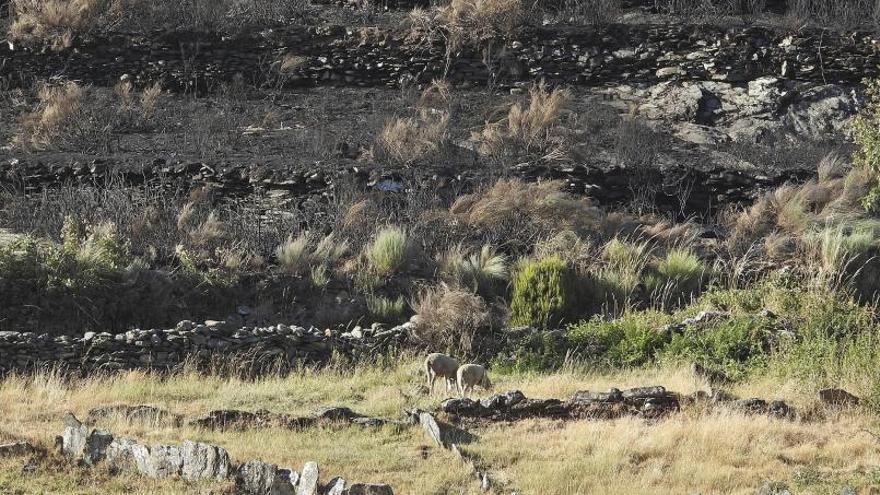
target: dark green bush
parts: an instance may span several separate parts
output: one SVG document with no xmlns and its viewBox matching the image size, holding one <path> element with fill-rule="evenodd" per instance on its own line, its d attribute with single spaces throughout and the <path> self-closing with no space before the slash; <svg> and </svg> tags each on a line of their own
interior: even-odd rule
<svg viewBox="0 0 880 495">
<path fill-rule="evenodd" d="M 515 325 L 527 325 L 548 328 L 556 327 L 564 322 L 571 322 L 579 317 L 586 302 L 585 294 L 580 293 L 577 274 L 557 255 L 537 260 L 524 260 L 519 263 L 512 277 L 512 291 L 510 309 L 510 324 Z"/>
</svg>

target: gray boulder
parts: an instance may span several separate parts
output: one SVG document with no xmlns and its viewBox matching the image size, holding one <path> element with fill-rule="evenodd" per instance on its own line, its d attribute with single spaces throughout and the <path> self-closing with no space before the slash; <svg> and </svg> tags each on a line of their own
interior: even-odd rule
<svg viewBox="0 0 880 495">
<path fill-rule="evenodd" d="M 345 491 L 345 480 L 340 477 L 335 477 L 325 486 L 322 493 L 326 495 L 344 495 Z"/>
<path fill-rule="evenodd" d="M 80 460 L 86 464 L 91 465 L 103 459 L 106 450 L 113 441 L 113 435 L 104 430 L 95 429 L 90 432 L 73 414 L 68 412 L 63 419 L 65 426 L 62 436 L 61 450 L 65 454 Z"/>
<path fill-rule="evenodd" d="M 318 491 L 319 471 L 317 463 L 313 462 L 307 462 L 304 466 L 301 474 L 296 494 L 299 495 L 317 495 Z"/>
<path fill-rule="evenodd" d="M 298 474 L 294 471 L 279 468 L 273 464 L 257 460 L 251 460 L 239 467 L 235 477 L 237 493 L 248 495 L 293 495 L 298 479 Z"/>
<path fill-rule="evenodd" d="M 230 462 L 228 453 L 222 448 L 215 446 L 186 440 L 181 446 L 182 464 L 181 475 L 184 480 L 222 480 L 228 478 L 230 471 Z"/>
<path fill-rule="evenodd" d="M 144 464 L 143 462 L 144 469 L 141 473 L 147 476 L 155 478 L 161 478 L 178 475 L 180 475 L 183 462 L 181 447 L 176 445 L 155 445 L 148 449 L 149 455 Z"/>
</svg>

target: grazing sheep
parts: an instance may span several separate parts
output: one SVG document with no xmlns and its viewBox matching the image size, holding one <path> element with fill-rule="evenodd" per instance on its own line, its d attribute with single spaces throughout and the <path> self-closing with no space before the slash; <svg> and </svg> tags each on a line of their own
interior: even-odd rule
<svg viewBox="0 0 880 495">
<path fill-rule="evenodd" d="M 467 396 L 468 393 L 473 390 L 474 386 L 479 386 L 485 390 L 492 390 L 492 385 L 487 372 L 483 366 L 475 364 L 465 364 L 458 368 L 457 373 L 457 380 L 458 390 L 461 395 Z"/>
<path fill-rule="evenodd" d="M 451 390 L 455 387 L 456 374 L 459 364 L 456 360 L 441 353 L 433 353 L 428 355 L 425 361 L 424 366 L 430 391 L 432 394 L 435 380 L 439 377 L 445 378 L 447 386 L 447 391 Z"/>
</svg>

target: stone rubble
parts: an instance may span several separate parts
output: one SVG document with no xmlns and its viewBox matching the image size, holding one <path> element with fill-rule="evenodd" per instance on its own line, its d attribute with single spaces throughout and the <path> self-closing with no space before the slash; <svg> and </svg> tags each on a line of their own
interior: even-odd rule
<svg viewBox="0 0 880 495">
<path fill-rule="evenodd" d="M 199 325 L 190 321 L 182 321 L 173 329 L 130 330 L 119 334 L 87 332 L 80 338 L 65 335 L 53 337 L 47 334 L 37 334 L 30 332 L 0 331 L 0 374 L 15 371 L 25 371 L 46 363 L 77 370 L 84 373 L 95 371 L 142 369 L 166 370 L 179 366 L 191 358 L 208 359 L 216 355 L 230 356 L 247 355 L 256 361 L 280 361 L 291 364 L 327 361 L 334 351 L 344 355 L 372 348 L 379 339 L 405 340 L 408 334 L 409 323 L 357 339 L 352 337 L 329 337 L 319 329 L 290 326 L 281 324 L 267 327 L 247 327 L 239 328 L 221 321 L 209 321 Z"/>
<path fill-rule="evenodd" d="M 188 481 L 217 481 L 234 480 L 237 492 L 244 495 L 318 495 L 320 473 L 317 463 L 307 461 L 300 472 L 258 460 L 250 460 L 238 466 L 234 465 L 225 449 L 217 446 L 186 440 L 178 445 L 146 445 L 129 438 L 114 437 L 111 433 L 100 429 L 89 429 L 72 414 L 67 413 L 64 418 L 65 428 L 58 442 L 63 453 L 87 465 L 94 465 L 102 460 L 115 472 L 132 472 L 153 478 L 178 477 Z M 327 486 L 331 493 L 338 495 L 394 495 L 391 487 L 384 484 L 352 484 L 347 490 L 345 481 L 335 477 Z M 24 452 L 26 447 L 8 447 L 9 452 Z M 5 451 L 0 446 L 0 456 Z"/>
<path fill-rule="evenodd" d="M 468 398 L 452 398 L 444 400 L 438 409 L 453 419 L 473 419 L 495 421 L 513 421 L 530 418 L 581 419 L 614 419 L 626 416 L 637 416 L 649 419 L 655 419 L 679 411 L 683 403 L 690 404 L 701 402 L 722 405 L 749 413 L 762 414 L 782 418 L 791 418 L 795 411 L 782 400 L 767 401 L 759 398 L 740 399 L 718 391 L 710 395 L 705 392 L 698 392 L 689 396 L 681 396 L 660 386 L 650 386 L 622 390 L 613 388 L 606 392 L 579 391 L 567 400 L 551 399 L 533 399 L 525 397 L 520 391 L 509 391 L 493 395 L 478 401 Z M 429 434 L 434 431 L 423 424 Z"/>
</svg>

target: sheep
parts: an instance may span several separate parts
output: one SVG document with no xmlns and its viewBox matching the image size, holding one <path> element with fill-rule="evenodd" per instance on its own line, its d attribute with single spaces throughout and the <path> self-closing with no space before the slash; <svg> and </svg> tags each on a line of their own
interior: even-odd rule
<svg viewBox="0 0 880 495">
<path fill-rule="evenodd" d="M 473 390 L 474 386 L 479 386 L 485 390 L 491 390 L 493 386 L 486 370 L 483 366 L 475 364 L 465 364 L 458 368 L 457 373 L 457 381 L 458 391 L 460 395 L 467 396 L 468 393 Z"/>
<path fill-rule="evenodd" d="M 459 364 L 455 359 L 441 353 L 432 353 L 425 359 L 424 367 L 426 374 L 429 388 L 431 393 L 433 393 L 434 382 L 439 377 L 445 378 L 448 392 L 455 386 L 456 374 Z"/>
</svg>

